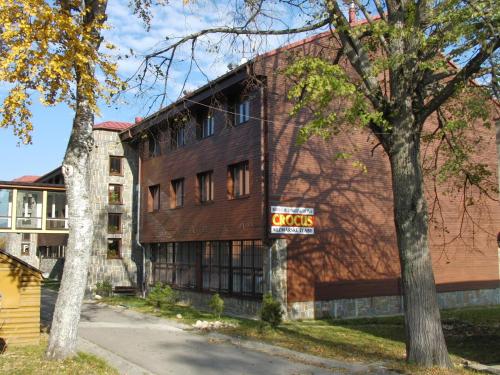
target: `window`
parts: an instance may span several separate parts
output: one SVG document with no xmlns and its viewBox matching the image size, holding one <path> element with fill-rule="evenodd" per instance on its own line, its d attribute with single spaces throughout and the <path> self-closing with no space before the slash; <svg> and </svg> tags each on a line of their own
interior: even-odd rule
<svg viewBox="0 0 500 375">
<path fill-rule="evenodd" d="M 244 123 L 248 121 L 250 117 L 250 100 L 246 99 L 236 103 L 235 108 L 235 125 L 239 125 Z"/>
<path fill-rule="evenodd" d="M 232 293 L 250 295 L 263 293 L 263 246 L 262 241 L 232 241 Z"/>
<path fill-rule="evenodd" d="M 203 119 L 202 123 L 201 132 L 201 138 L 206 138 L 213 135 L 214 133 L 214 118 L 212 115 L 208 115 Z"/>
<path fill-rule="evenodd" d="M 247 161 L 230 166 L 229 169 L 229 177 L 228 186 L 229 198 L 236 198 L 245 196 L 249 194 L 249 165 Z"/>
<path fill-rule="evenodd" d="M 149 157 L 156 157 L 160 155 L 161 153 L 159 134 L 155 132 L 156 133 L 150 133 L 148 136 L 148 147 Z"/>
<path fill-rule="evenodd" d="M 172 184 L 171 206 L 172 208 L 176 208 L 181 207 L 184 205 L 184 180 L 182 177 L 181 179 L 177 179 L 172 181 L 171 186 Z"/>
<path fill-rule="evenodd" d="M 109 159 L 109 174 L 111 175 L 115 175 L 122 176 L 123 174 L 123 157 L 119 156 L 110 156 Z"/>
<path fill-rule="evenodd" d="M 171 136 L 172 148 L 175 149 L 183 146 L 186 144 L 185 133 L 185 126 L 183 125 L 179 125 L 171 128 L 171 132 L 172 138 Z"/>
<path fill-rule="evenodd" d="M 213 201 L 214 197 L 213 188 L 213 171 L 210 171 L 198 174 L 199 201 L 201 203 Z"/>
<path fill-rule="evenodd" d="M 174 243 L 151 244 L 153 271 L 153 277 L 154 283 L 161 282 L 184 288 L 193 288 L 197 287 L 196 269 L 196 261 L 198 250 L 200 246 L 200 242 L 178 242 Z"/>
<path fill-rule="evenodd" d="M 108 233 L 112 234 L 121 233 L 122 229 L 121 224 L 121 217 L 122 215 L 118 213 L 108 213 Z"/>
<path fill-rule="evenodd" d="M 229 292 L 230 259 L 230 242 L 226 241 L 207 241 L 202 243 L 202 271 L 203 289 L 218 291 Z"/>
<path fill-rule="evenodd" d="M 122 185 L 114 184 L 110 184 L 108 187 L 108 200 L 109 204 L 122 204 Z"/>
<path fill-rule="evenodd" d="M 151 249 L 154 283 L 161 282 L 184 288 L 196 288 L 224 293 L 259 297 L 263 292 L 263 265 L 264 247 L 261 240 L 245 240 L 243 241 L 224 241 L 182 242 L 151 244 Z"/>
<path fill-rule="evenodd" d="M 12 190 L 8 189 L 0 189 L 0 228 L 10 228 L 12 224 L 12 215 L 13 203 L 12 201 L 13 197 Z"/>
<path fill-rule="evenodd" d="M 160 185 L 149 186 L 148 202 L 147 200 L 148 213 L 149 212 L 159 211 L 160 207 Z"/>
<path fill-rule="evenodd" d="M 38 191 L 18 190 L 16 203 L 17 207 L 16 227 L 20 229 L 42 229 L 42 192 Z"/>
<path fill-rule="evenodd" d="M 121 239 L 115 238 L 109 238 L 107 241 L 107 259 L 120 259 L 121 257 Z"/>
<path fill-rule="evenodd" d="M 65 246 L 40 246 L 39 249 L 39 254 L 40 258 L 45 259 L 55 259 L 64 258 L 65 256 Z"/>
<path fill-rule="evenodd" d="M 21 238 L 21 255 L 24 256 L 28 256 L 30 255 L 31 235 L 30 233 L 22 233 Z"/>
<path fill-rule="evenodd" d="M 46 225 L 46 228 L 49 230 L 63 229 L 68 228 L 68 209 L 66 201 L 66 194 L 63 192 L 48 192 L 47 195 Z"/>
</svg>

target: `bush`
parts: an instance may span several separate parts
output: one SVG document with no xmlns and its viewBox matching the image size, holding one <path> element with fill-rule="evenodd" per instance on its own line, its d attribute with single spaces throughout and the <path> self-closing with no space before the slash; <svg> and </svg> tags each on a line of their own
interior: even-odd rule
<svg viewBox="0 0 500 375">
<path fill-rule="evenodd" d="M 96 294 L 107 297 L 111 296 L 112 292 L 112 285 L 110 281 L 108 280 L 104 280 L 104 281 L 96 283 L 95 290 Z"/>
<path fill-rule="evenodd" d="M 260 312 L 260 317 L 262 321 L 268 323 L 271 327 L 275 328 L 282 323 L 284 313 L 281 307 L 280 302 L 273 298 L 270 293 L 266 293 L 263 297 L 262 306 Z"/>
<path fill-rule="evenodd" d="M 215 293 L 211 298 L 209 302 L 209 306 L 213 314 L 220 318 L 222 313 L 224 309 L 224 300 L 220 297 L 218 293 Z"/>
<path fill-rule="evenodd" d="M 151 290 L 148 294 L 146 298 L 146 302 L 150 305 L 155 307 L 160 308 L 164 305 L 172 305 L 176 303 L 178 297 L 176 292 L 168 285 L 164 285 L 158 282 Z"/>
</svg>

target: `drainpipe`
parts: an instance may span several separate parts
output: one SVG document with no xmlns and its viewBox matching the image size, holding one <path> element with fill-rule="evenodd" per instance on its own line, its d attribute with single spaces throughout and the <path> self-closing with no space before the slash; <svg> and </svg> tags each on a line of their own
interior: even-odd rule
<svg viewBox="0 0 500 375">
<path fill-rule="evenodd" d="M 141 249 L 142 259 L 142 269 L 141 292 L 143 299 L 146 293 L 146 286 L 147 280 L 146 276 L 145 253 L 145 249 L 140 240 L 140 235 L 141 205 L 141 186 L 142 160 L 140 152 L 140 147 L 138 147 L 138 173 L 136 190 L 137 194 L 137 206 L 136 219 L 137 217 L 136 226 L 136 242 L 137 246 Z"/>
<path fill-rule="evenodd" d="M 264 231 L 263 235 L 266 246 L 271 245 L 268 250 L 268 292 L 272 293 L 272 244 L 269 235 L 269 161 L 268 138 L 267 108 L 267 91 L 266 89 L 267 81 L 264 81 L 260 88 L 261 106 L 261 121 L 263 162 L 263 184 L 264 202 L 263 206 L 264 216 Z"/>
</svg>

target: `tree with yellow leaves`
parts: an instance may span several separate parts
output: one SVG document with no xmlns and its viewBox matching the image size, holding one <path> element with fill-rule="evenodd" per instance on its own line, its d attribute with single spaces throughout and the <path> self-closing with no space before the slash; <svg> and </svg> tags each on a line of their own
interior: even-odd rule
<svg viewBox="0 0 500 375">
<path fill-rule="evenodd" d="M 106 55 L 99 50 L 102 41 L 101 32 L 105 27 L 107 0 L 62 0 L 58 1 L 36 0 L 0 0 L 0 82 L 7 83 L 9 91 L 2 104 L 0 126 L 13 128 L 14 133 L 25 143 L 30 143 L 32 128 L 30 106 L 36 94 L 46 106 L 66 102 L 75 112 L 72 131 L 62 166 L 66 187 L 69 210 L 69 236 L 63 276 L 54 314 L 47 353 L 49 359 L 61 359 L 75 354 L 78 322 L 87 279 L 87 272 L 90 260 L 93 226 L 89 196 L 89 154 L 93 144 L 92 131 L 98 99 L 109 99 L 120 83 L 116 73 L 116 67 Z M 96 74 L 99 70 L 105 75 L 104 85 L 99 81 Z"/>
</svg>

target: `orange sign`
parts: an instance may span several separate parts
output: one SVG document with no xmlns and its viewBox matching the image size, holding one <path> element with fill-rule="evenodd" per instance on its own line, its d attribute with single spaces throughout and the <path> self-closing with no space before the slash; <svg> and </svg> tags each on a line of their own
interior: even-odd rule
<svg viewBox="0 0 500 375">
<path fill-rule="evenodd" d="M 301 227 L 314 227 L 314 216 L 305 215 L 297 214 L 284 214 L 274 213 L 271 218 L 272 226 L 278 226 Z"/>
<path fill-rule="evenodd" d="M 276 234 L 314 234 L 314 208 L 297 207 L 271 206 L 271 233 Z"/>
</svg>

